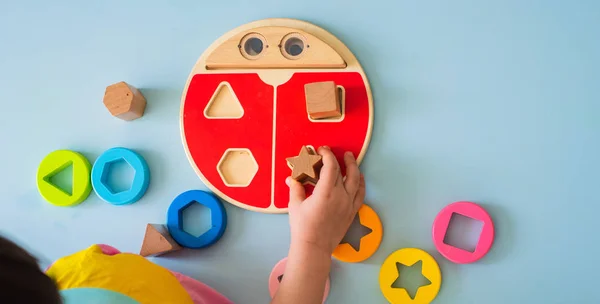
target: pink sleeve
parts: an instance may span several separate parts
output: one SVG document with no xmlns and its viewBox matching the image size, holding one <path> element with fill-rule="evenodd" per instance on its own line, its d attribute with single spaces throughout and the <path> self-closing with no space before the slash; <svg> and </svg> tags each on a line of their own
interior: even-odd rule
<svg viewBox="0 0 600 304">
<path fill-rule="evenodd" d="M 182 274 L 172 271 L 172 272 L 189 294 L 194 302 L 196 304 L 232 304 L 234 303 L 210 287 L 192 278 L 186 276 Z"/>
</svg>

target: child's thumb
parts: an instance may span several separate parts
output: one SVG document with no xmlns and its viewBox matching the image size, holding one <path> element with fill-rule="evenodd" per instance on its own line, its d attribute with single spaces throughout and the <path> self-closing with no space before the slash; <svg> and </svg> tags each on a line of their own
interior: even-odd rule
<svg viewBox="0 0 600 304">
<path fill-rule="evenodd" d="M 290 177 L 286 177 L 286 184 L 288 185 L 289 189 L 289 203 L 290 205 L 294 204 L 298 204 L 302 202 L 306 199 L 306 195 L 304 186 L 302 184 L 295 180 Z"/>
</svg>

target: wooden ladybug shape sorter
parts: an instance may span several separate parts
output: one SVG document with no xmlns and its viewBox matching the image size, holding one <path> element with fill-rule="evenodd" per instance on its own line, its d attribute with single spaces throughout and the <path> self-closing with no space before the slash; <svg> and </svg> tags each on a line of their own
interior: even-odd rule
<svg viewBox="0 0 600 304">
<path fill-rule="evenodd" d="M 326 144 L 333 150 L 345 174 L 343 155 L 345 151 L 352 151 L 360 164 L 368 148 L 373 124 L 373 102 L 368 80 L 358 60 L 342 42 L 324 29 L 303 21 L 290 19 L 266 19 L 243 25 L 227 33 L 215 41 L 200 57 L 188 78 L 182 97 L 180 120 L 182 141 L 190 163 L 203 182 L 225 201 L 249 210 L 270 213 L 287 213 L 289 195 L 285 179 L 292 174 L 286 159 L 296 156 L 303 146 L 318 148 Z M 311 185 L 307 185 L 308 195 L 312 190 Z"/>
</svg>

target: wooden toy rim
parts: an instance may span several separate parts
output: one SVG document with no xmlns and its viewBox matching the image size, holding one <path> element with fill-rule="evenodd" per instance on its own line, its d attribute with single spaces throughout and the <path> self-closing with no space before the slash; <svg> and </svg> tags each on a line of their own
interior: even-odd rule
<svg viewBox="0 0 600 304">
<path fill-rule="evenodd" d="M 305 72 L 338 72 L 342 71 L 347 72 L 357 72 L 362 76 L 368 98 L 369 114 L 369 118 L 366 137 L 363 145 L 357 159 L 357 163 L 360 165 L 365 155 L 370 143 L 372 133 L 374 112 L 373 109 L 373 99 L 370 85 L 365 73 L 357 59 L 347 46 L 335 36 L 324 29 L 314 24 L 299 19 L 283 18 L 268 18 L 244 24 L 233 29 L 223 35 L 212 43 L 201 55 L 190 72 L 182 93 L 180 111 L 180 133 L 184 150 L 189 162 L 196 173 L 207 187 L 221 198 L 236 206 L 247 210 L 264 213 L 288 213 L 288 208 L 275 209 L 267 208 L 260 208 L 243 204 L 225 194 L 212 185 L 202 173 L 194 162 L 192 156 L 189 151 L 187 144 L 183 122 L 185 101 L 190 84 L 193 78 L 197 74 L 223 73 L 225 71 L 232 74 L 240 73 L 258 73 L 260 77 L 262 71 L 247 69 L 210 70 L 206 68 L 206 58 L 220 45 L 232 37 L 241 32 L 261 27 L 273 26 L 288 27 L 302 30 L 311 34 L 322 40 L 334 49 L 345 61 L 347 65 L 344 69 L 279 69 L 275 74 L 280 75 L 282 73 Z"/>
</svg>

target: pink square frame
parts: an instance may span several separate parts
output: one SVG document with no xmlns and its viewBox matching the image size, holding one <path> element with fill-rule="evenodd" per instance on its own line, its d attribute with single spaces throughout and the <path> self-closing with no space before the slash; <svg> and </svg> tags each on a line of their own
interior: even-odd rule
<svg viewBox="0 0 600 304">
<path fill-rule="evenodd" d="M 434 245 L 437 249 L 444 257 L 453 262 L 459 264 L 465 264 L 472 263 L 480 259 L 488 253 L 493 244 L 495 235 L 493 222 L 486 210 L 476 203 L 465 201 L 460 201 L 451 204 L 442 209 L 435 219 L 433 225 L 432 233 Z M 453 213 L 459 214 L 483 222 L 482 231 L 474 252 L 470 252 L 466 250 L 452 246 L 443 242 Z"/>
</svg>

